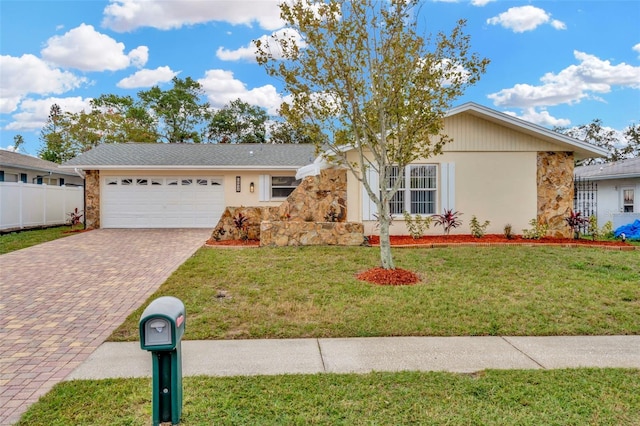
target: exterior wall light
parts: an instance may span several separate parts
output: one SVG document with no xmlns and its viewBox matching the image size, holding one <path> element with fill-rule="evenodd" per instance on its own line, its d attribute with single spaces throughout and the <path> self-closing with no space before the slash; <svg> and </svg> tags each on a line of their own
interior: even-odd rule
<svg viewBox="0 0 640 426">
<path fill-rule="evenodd" d="M 241 176 L 236 176 L 236 192 L 241 192 Z"/>
<path fill-rule="evenodd" d="M 252 193 L 253 193 L 255 189 L 255 187 L 254 182 L 250 182 L 249 189 L 251 194 Z"/>
</svg>

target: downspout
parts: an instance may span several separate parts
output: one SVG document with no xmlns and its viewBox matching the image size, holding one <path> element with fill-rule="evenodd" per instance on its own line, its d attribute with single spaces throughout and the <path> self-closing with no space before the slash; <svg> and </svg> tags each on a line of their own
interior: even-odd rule
<svg viewBox="0 0 640 426">
<path fill-rule="evenodd" d="M 86 174 L 80 169 L 74 167 L 74 171 L 78 176 L 82 178 L 84 182 L 83 185 L 83 224 L 85 231 L 86 229 L 86 179 L 85 181 Z"/>
</svg>

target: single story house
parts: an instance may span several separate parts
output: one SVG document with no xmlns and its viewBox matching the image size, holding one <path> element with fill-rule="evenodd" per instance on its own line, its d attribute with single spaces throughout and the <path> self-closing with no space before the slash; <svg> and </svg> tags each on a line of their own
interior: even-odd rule
<svg viewBox="0 0 640 426">
<path fill-rule="evenodd" d="M 59 169 L 58 164 L 35 157 L 7 150 L 0 150 L 0 182 L 17 182 L 58 186 L 82 186 L 84 182 L 82 177 L 73 171 Z"/>
<path fill-rule="evenodd" d="M 596 212 L 599 227 L 603 225 L 610 220 L 614 225 L 614 229 L 623 225 L 633 223 L 636 219 L 640 219 L 640 157 L 615 162 L 576 167 L 574 173 L 577 178 L 593 182 L 598 186 L 595 191 L 596 197 Z"/>
<path fill-rule="evenodd" d="M 426 215 L 441 213 L 445 209 L 453 209 L 463 213 L 464 226 L 454 232 L 469 233 L 468 222 L 474 214 L 481 223 L 486 220 L 492 222 L 486 232 L 502 234 L 505 224 L 511 224 L 514 233 L 520 233 L 533 218 L 548 224 L 553 235 L 570 235 L 564 219 L 572 208 L 574 159 L 607 155 L 603 149 L 474 103 L 467 103 L 450 111 L 445 118 L 445 133 L 454 139 L 439 156 L 418 160 L 406 170 L 406 185 L 395 199 L 392 211 L 396 213 L 391 232 L 399 235 L 408 233 L 401 216 L 404 211 Z M 86 214 L 88 227 L 214 227 L 226 206 L 271 207 L 284 202 L 300 182 L 295 176 L 298 169 L 320 171 L 314 146 L 305 145 L 151 144 L 115 144 L 99 146 L 64 164 L 65 169 L 82 169 L 86 174 Z M 346 206 L 340 220 L 364 225 L 365 233 L 375 233 L 375 207 L 356 178 L 348 174 L 345 179 L 345 196 L 339 199 Z M 316 197 L 328 191 L 302 184 L 300 188 L 315 188 Z M 350 159 L 357 161 L 356 152 L 350 152 Z M 433 227 L 427 233 L 442 233 Z M 311 173 L 306 179 L 319 178 Z M 368 176 L 375 183 L 376 175 Z"/>
</svg>

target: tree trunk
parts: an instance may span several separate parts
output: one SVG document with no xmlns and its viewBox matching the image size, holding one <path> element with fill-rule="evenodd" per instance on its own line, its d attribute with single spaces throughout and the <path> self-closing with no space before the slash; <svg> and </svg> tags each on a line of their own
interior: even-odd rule
<svg viewBox="0 0 640 426">
<path fill-rule="evenodd" d="M 380 228 L 380 250 L 381 264 L 382 268 L 387 269 L 396 269 L 392 257 L 391 250 L 389 228 L 390 223 L 390 219 L 389 214 L 385 209 L 381 209 L 385 211 L 380 212 L 379 220 Z"/>
</svg>

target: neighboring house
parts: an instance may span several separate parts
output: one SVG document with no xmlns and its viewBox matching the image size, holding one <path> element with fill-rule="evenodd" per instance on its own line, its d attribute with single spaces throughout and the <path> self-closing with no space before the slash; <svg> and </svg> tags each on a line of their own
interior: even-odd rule
<svg viewBox="0 0 640 426">
<path fill-rule="evenodd" d="M 408 167 L 405 174 L 408 183 L 393 200 L 394 220 L 391 233 L 408 234 L 401 215 L 404 211 L 425 216 L 453 209 L 463 213 L 464 225 L 453 232 L 470 233 L 468 223 L 474 214 L 481 223 L 490 220 L 489 233 L 502 233 L 505 225 L 510 223 L 514 233 L 521 233 L 533 218 L 549 224 L 552 235 L 570 235 L 564 219 L 573 206 L 573 165 L 575 159 L 606 156 L 605 150 L 472 102 L 450 110 L 445 119 L 445 132 L 455 140 L 444 147 L 442 155 L 418 161 Z M 80 168 L 86 173 L 87 191 L 86 211 L 88 227 L 149 227 L 214 226 L 226 206 L 278 206 L 297 185 L 296 171 L 321 170 L 322 162 L 314 162 L 314 147 L 306 145 L 114 144 L 100 146 L 64 164 L 67 169 Z M 341 220 L 365 224 L 365 233 L 375 233 L 375 208 L 358 180 L 347 174 L 346 193 L 346 215 Z M 442 233 L 432 226 L 428 233 Z M 350 160 L 357 161 L 357 154 L 352 152 Z M 369 177 L 374 183 L 377 177 L 372 173 Z M 325 192 L 319 189 L 316 198 Z M 305 217 L 289 218 L 304 221 Z"/>
<path fill-rule="evenodd" d="M 295 179 L 296 170 L 314 160 L 315 147 L 311 145 L 237 144 L 156 144 L 128 143 L 101 145 L 65 163 L 62 167 L 66 169 L 82 169 L 86 174 L 86 190 L 85 213 L 88 228 L 152 228 L 215 227 L 226 206 L 278 206 L 300 182 Z"/>
<path fill-rule="evenodd" d="M 0 150 L 0 182 L 17 182 L 37 184 L 45 184 L 55 186 L 82 186 L 84 183 L 82 178 L 72 170 L 60 170 L 58 164 L 35 157 L 23 154 L 5 150 Z"/>
<path fill-rule="evenodd" d="M 597 186 L 596 195 L 596 213 L 599 226 L 603 226 L 608 220 L 614 224 L 614 229 L 620 226 L 631 223 L 640 218 L 640 157 L 615 162 L 576 167 L 575 172 L 576 178 L 594 182 Z"/>
<path fill-rule="evenodd" d="M 73 170 L 59 170 L 58 164 L 15 152 L 0 150 L 0 231 L 9 231 L 39 227 L 65 224 L 68 220 L 68 214 L 76 209 L 81 211 L 83 207 L 83 178 Z"/>
</svg>

